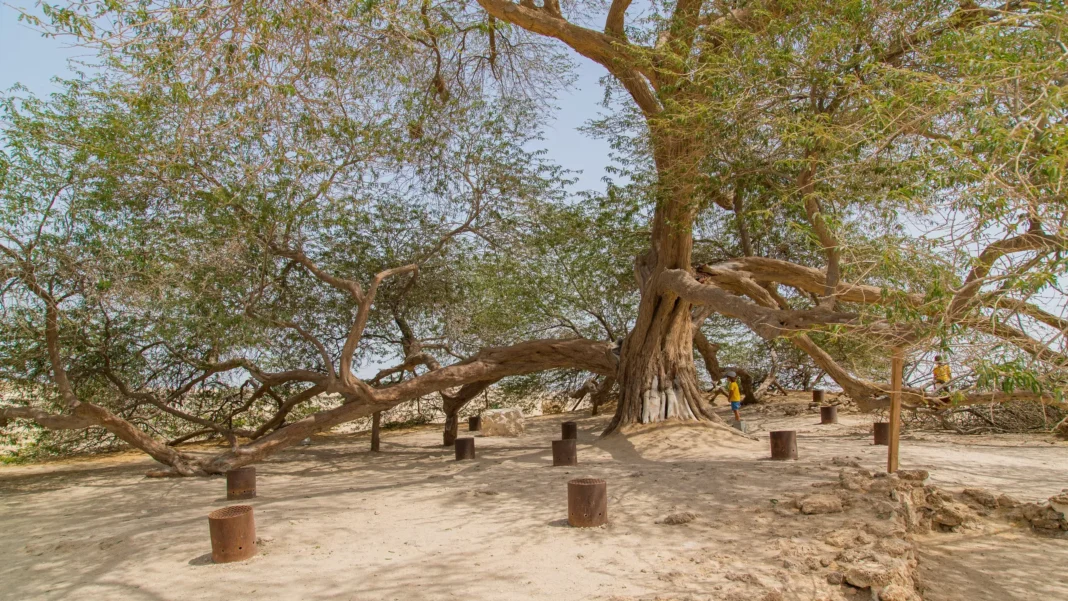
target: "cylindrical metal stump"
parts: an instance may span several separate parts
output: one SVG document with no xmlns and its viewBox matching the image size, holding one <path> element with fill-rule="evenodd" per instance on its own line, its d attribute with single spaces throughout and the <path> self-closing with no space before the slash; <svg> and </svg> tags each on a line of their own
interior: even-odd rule
<svg viewBox="0 0 1068 601">
<path fill-rule="evenodd" d="M 821 424 L 835 424 L 838 422 L 837 413 L 837 406 L 820 406 Z"/>
<path fill-rule="evenodd" d="M 573 466 L 577 465 L 577 451 L 576 440 L 572 439 L 552 441 L 553 466 Z"/>
<path fill-rule="evenodd" d="M 256 554 L 256 537 L 253 507 L 245 505 L 236 505 L 222 508 L 211 512 L 208 516 L 213 562 L 222 563 L 240 561 L 250 558 Z"/>
<path fill-rule="evenodd" d="M 822 389 L 814 389 L 812 392 L 812 401 L 821 405 L 824 403 L 825 397 L 825 391 Z"/>
<path fill-rule="evenodd" d="M 457 438 L 455 441 L 455 450 L 456 460 L 468 460 L 475 459 L 475 438 L 465 437 L 463 438 Z"/>
<path fill-rule="evenodd" d="M 795 460 L 798 458 L 796 441 L 796 431 L 772 431 L 770 434 L 771 450 L 771 458 L 775 460 Z"/>
<path fill-rule="evenodd" d="M 606 481 L 601 479 L 584 478 L 568 481 L 568 523 L 573 527 L 595 527 L 607 523 L 607 488 Z"/>
<path fill-rule="evenodd" d="M 233 500 L 248 499 L 256 497 L 256 472 L 255 467 L 250 466 L 231 470 L 226 472 L 227 484 L 227 500 Z"/>
<path fill-rule="evenodd" d="M 468 423 L 469 431 L 480 431 L 481 427 L 481 416 L 473 416 L 468 418 Z"/>
<path fill-rule="evenodd" d="M 569 421 L 567 422 L 563 422 L 561 426 L 562 430 L 562 434 L 561 438 L 564 440 L 577 439 L 577 426 L 576 422 Z"/>
<path fill-rule="evenodd" d="M 879 445 L 888 446 L 890 439 L 890 422 L 876 422 L 873 424 L 874 428 L 874 444 Z"/>
</svg>

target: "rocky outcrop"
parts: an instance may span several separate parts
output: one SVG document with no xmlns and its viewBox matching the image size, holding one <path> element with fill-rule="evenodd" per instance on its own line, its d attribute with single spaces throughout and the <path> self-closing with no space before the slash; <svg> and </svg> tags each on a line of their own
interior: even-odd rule
<svg viewBox="0 0 1068 601">
<path fill-rule="evenodd" d="M 838 513 L 843 511 L 843 505 L 841 500 L 838 496 L 826 494 L 815 494 L 807 497 L 801 500 L 800 505 L 801 512 L 805 514 L 817 514 Z"/>
<path fill-rule="evenodd" d="M 482 413 L 481 428 L 481 435 L 486 436 L 517 437 L 525 432 L 523 413 L 519 408 L 506 408 L 486 411 Z"/>
</svg>

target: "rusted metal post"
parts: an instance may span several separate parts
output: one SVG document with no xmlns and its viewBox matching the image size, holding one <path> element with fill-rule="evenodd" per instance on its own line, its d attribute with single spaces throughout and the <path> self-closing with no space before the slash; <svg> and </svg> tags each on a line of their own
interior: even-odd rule
<svg viewBox="0 0 1068 601">
<path fill-rule="evenodd" d="M 838 423 L 837 412 L 837 406 L 820 406 L 821 424 L 827 425 L 828 424 L 834 424 Z"/>
<path fill-rule="evenodd" d="M 881 445 L 885 446 L 889 445 L 890 435 L 890 424 L 887 422 L 876 422 L 873 424 L 874 442 L 875 445 Z"/>
<path fill-rule="evenodd" d="M 577 465 L 577 451 L 576 440 L 572 439 L 567 439 L 563 440 L 552 441 L 553 466 L 573 466 Z"/>
<path fill-rule="evenodd" d="M 892 365 L 892 380 L 889 443 L 887 466 L 887 473 L 893 473 L 898 469 L 902 394 L 904 357 L 904 350 L 901 346 L 893 348 Z"/>
<path fill-rule="evenodd" d="M 233 500 L 248 499 L 256 497 L 256 471 L 254 466 L 249 466 L 231 470 L 226 472 L 227 484 L 227 500 Z"/>
<path fill-rule="evenodd" d="M 607 523 L 607 488 L 606 481 L 601 479 L 583 478 L 568 481 L 568 523 L 573 527 L 595 527 Z"/>
<path fill-rule="evenodd" d="M 564 440 L 573 439 L 577 439 L 577 426 L 576 422 L 570 421 L 561 423 L 562 434 L 561 438 Z"/>
<path fill-rule="evenodd" d="M 218 563 L 224 563 L 240 561 L 250 558 L 256 554 L 256 537 L 253 507 L 245 505 L 236 505 L 222 508 L 211 512 L 208 516 L 213 562 Z"/>
<path fill-rule="evenodd" d="M 798 458 L 796 441 L 796 431 L 773 431 L 770 433 L 771 453 L 771 458 L 775 460 L 795 460 Z"/>
<path fill-rule="evenodd" d="M 476 458 L 475 451 L 475 439 L 470 437 L 464 437 L 455 439 L 455 452 L 456 460 L 472 460 Z"/>
<path fill-rule="evenodd" d="M 814 389 L 812 392 L 812 396 L 813 402 L 818 404 L 823 405 L 825 401 L 825 391 L 822 389 Z"/>
<path fill-rule="evenodd" d="M 381 412 L 374 412 L 372 419 L 371 444 L 370 449 L 373 452 L 378 452 L 380 449 Z"/>
<path fill-rule="evenodd" d="M 480 431 L 481 427 L 481 416 L 473 416 L 468 418 L 468 427 L 470 432 Z"/>
</svg>

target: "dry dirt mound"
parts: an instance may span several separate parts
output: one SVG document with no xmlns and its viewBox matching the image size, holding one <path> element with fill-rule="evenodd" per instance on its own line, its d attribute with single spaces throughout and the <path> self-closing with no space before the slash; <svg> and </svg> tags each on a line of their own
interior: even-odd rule
<svg viewBox="0 0 1068 601">
<path fill-rule="evenodd" d="M 753 452 L 763 450 L 764 446 L 751 437 L 746 436 L 726 425 L 706 422 L 659 422 L 661 423 L 627 426 L 601 439 L 596 445 L 618 458 L 638 458 L 651 461 L 700 460 L 732 456 L 751 457 Z"/>
<path fill-rule="evenodd" d="M 847 514 L 862 520 L 856 525 L 827 532 L 822 538 L 822 544 L 811 545 L 793 558 L 787 541 L 782 543 L 784 565 L 793 572 L 808 570 L 833 585 L 841 585 L 841 592 L 870 591 L 873 599 L 881 601 L 919 601 L 924 586 L 917 577 L 917 536 L 966 531 L 978 533 L 1004 528 L 1005 522 L 1028 527 L 1040 535 L 1062 537 L 1068 529 L 1068 522 L 1058 509 L 1060 500 L 1068 501 L 1068 494 L 1055 496 L 1047 503 L 1022 504 L 1011 497 L 973 488 L 954 493 L 926 483 L 928 472 L 921 470 L 900 470 L 897 474 L 873 473 L 863 469 L 842 469 L 837 482 L 825 482 L 814 484 L 820 491 L 790 496 L 786 502 L 775 506 L 775 512 L 785 516 L 820 514 Z"/>
</svg>

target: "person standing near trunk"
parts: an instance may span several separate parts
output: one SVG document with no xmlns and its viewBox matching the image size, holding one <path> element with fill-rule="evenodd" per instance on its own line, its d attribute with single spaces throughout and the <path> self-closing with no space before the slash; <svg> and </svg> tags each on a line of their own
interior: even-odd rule
<svg viewBox="0 0 1068 601">
<path fill-rule="evenodd" d="M 741 395 L 739 386 L 737 380 L 737 374 L 733 371 L 727 371 L 725 374 L 728 380 L 727 391 L 728 395 L 728 399 L 736 421 L 741 422 L 740 412 L 741 404 Z"/>
<path fill-rule="evenodd" d="M 933 369 L 933 375 L 935 386 L 935 392 L 949 393 L 948 385 L 952 379 L 951 367 L 946 363 L 941 355 L 936 355 L 935 360 L 935 365 Z M 948 394 L 945 394 L 940 399 L 943 403 L 947 403 L 951 400 Z"/>
</svg>

